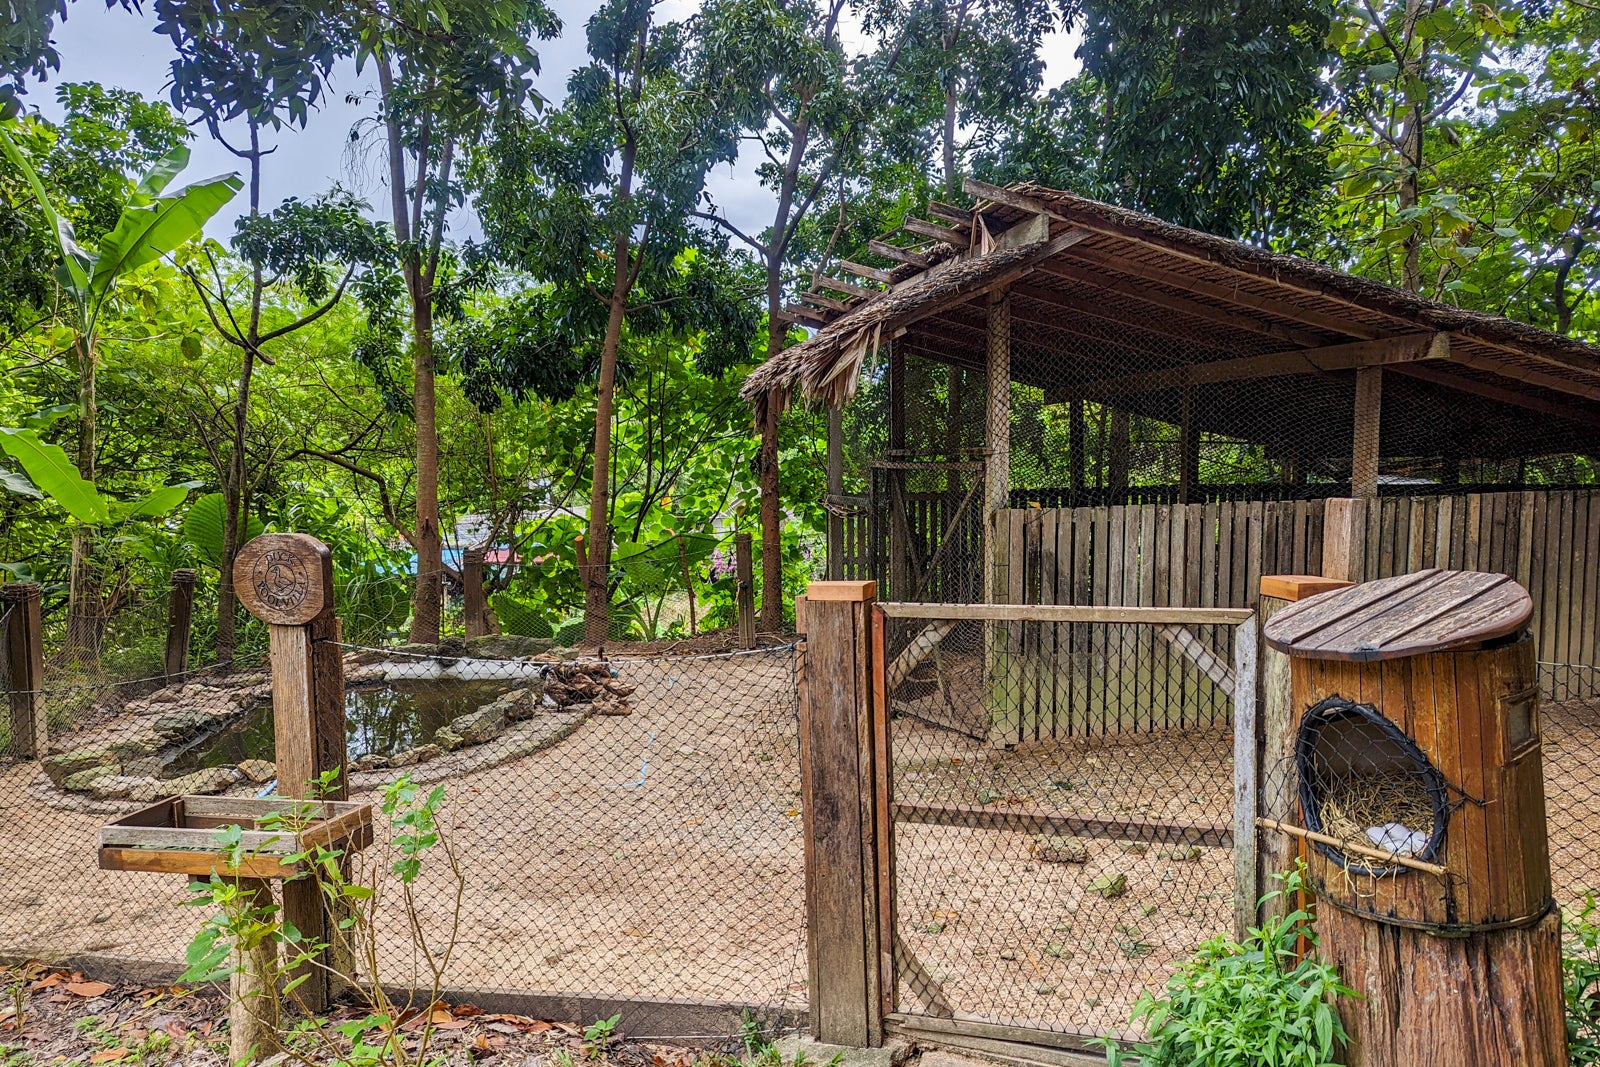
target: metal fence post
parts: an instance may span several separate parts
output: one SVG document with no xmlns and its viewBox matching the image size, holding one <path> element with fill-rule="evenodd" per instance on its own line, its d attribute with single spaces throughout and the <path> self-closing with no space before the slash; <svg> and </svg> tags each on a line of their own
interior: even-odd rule
<svg viewBox="0 0 1600 1067">
<path fill-rule="evenodd" d="M 48 752 L 47 720 L 40 692 L 43 674 L 43 651 L 41 613 L 41 587 L 34 583 L 11 583 L 0 587 L 0 611 L 7 615 L 5 654 L 7 658 L 10 679 L 9 714 L 12 752 L 23 759 L 40 759 Z"/>
<path fill-rule="evenodd" d="M 165 658 L 165 674 L 169 682 L 184 674 L 188 667 L 194 596 L 197 573 L 193 568 L 180 568 L 174 570 L 171 576 L 167 638 Z"/>
<path fill-rule="evenodd" d="M 806 595 L 807 633 L 800 696 L 801 771 L 805 838 L 805 891 L 810 977 L 810 1021 L 813 1038 L 829 1044 L 872 1048 L 883 1043 L 884 982 L 880 844 L 886 796 L 880 794 L 887 779 L 877 764 L 881 727 L 875 727 L 872 612 L 876 582 L 812 582 Z"/>
</svg>

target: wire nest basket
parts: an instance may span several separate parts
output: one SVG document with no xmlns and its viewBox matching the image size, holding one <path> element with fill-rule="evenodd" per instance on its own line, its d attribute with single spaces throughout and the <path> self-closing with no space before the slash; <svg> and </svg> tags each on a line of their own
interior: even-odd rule
<svg viewBox="0 0 1600 1067">
<path fill-rule="evenodd" d="M 1300 797 L 1308 828 L 1360 848 L 1427 861 L 1433 860 L 1441 848 L 1450 810 L 1444 780 L 1415 742 L 1373 708 L 1334 697 L 1309 710 L 1297 737 L 1296 756 Z M 1317 849 L 1351 874 L 1382 876 L 1401 873 L 1407 868 L 1318 842 Z"/>
</svg>

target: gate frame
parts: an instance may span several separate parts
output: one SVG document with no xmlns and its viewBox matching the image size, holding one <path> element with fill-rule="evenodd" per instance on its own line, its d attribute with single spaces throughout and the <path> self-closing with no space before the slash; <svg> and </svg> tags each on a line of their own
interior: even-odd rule
<svg viewBox="0 0 1600 1067">
<path fill-rule="evenodd" d="M 1259 897 L 1256 818 L 1258 813 L 1257 707 L 1260 684 L 1256 614 L 1249 609 L 1209 608 L 875 602 L 876 583 L 869 581 L 811 582 L 805 598 L 805 639 L 800 646 L 799 698 L 811 1032 L 816 1040 L 837 1045 L 875 1047 L 891 1032 L 996 1051 L 996 1044 L 1049 1047 L 1051 1051 L 1084 1049 L 1091 1032 L 1076 1034 L 957 1018 L 933 991 L 928 1019 L 895 1011 L 899 970 L 917 963 L 896 951 L 894 821 L 886 632 L 888 618 L 1164 625 L 1229 625 L 1236 629 L 1233 660 L 1234 805 L 1230 827 L 1193 827 L 1234 851 L 1234 935 L 1240 939 L 1255 922 Z M 1123 838 L 1150 832 L 1128 820 L 1092 820 L 1073 829 Z M 963 810 L 946 813 L 955 825 L 970 825 L 974 813 Z M 942 821 L 941 813 L 918 811 L 915 822 Z"/>
</svg>

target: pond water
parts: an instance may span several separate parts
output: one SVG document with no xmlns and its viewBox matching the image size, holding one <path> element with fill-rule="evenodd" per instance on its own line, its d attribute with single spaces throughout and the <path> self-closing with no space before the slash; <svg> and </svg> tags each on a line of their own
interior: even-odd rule
<svg viewBox="0 0 1600 1067">
<path fill-rule="evenodd" d="M 467 682 L 407 684 L 403 682 L 347 689 L 345 702 L 347 753 L 351 760 L 368 753 L 388 756 L 432 741 L 435 731 L 455 718 L 488 703 L 512 687 L 504 682 Z M 221 732 L 180 755 L 167 772 L 174 775 L 204 768 L 235 765 L 247 759 L 275 761 L 272 703 L 268 699 L 251 708 Z"/>
</svg>

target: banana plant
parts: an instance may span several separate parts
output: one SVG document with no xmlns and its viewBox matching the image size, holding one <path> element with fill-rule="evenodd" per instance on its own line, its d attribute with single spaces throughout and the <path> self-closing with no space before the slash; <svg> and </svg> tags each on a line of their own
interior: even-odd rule
<svg viewBox="0 0 1600 1067">
<path fill-rule="evenodd" d="M 93 490 L 96 448 L 96 374 L 99 324 L 124 277 L 172 252 L 200 232 L 206 222 L 243 187 L 236 172 L 198 182 L 169 193 L 166 188 L 188 163 L 189 149 L 181 145 L 153 165 L 131 191 L 115 226 L 90 249 L 79 245 L 72 223 L 53 206 L 40 178 L 11 135 L 16 122 L 0 123 L 0 154 L 24 176 L 44 219 L 56 238 L 62 256 L 54 272 L 72 315 L 73 342 L 70 347 L 77 364 L 79 383 L 79 435 L 76 471 L 80 481 Z M 97 658 L 104 611 L 91 560 L 94 523 L 74 512 L 80 523 L 74 531 L 69 616 L 69 650 L 81 659 Z"/>
</svg>

